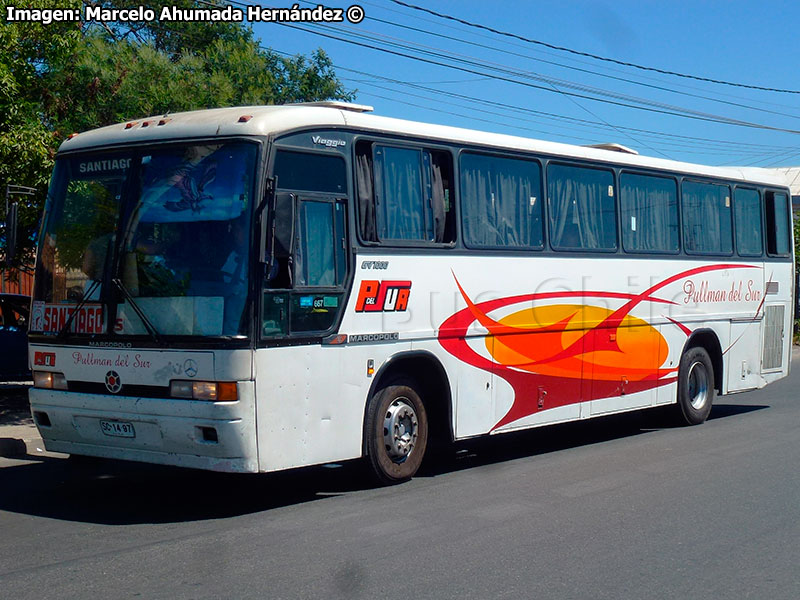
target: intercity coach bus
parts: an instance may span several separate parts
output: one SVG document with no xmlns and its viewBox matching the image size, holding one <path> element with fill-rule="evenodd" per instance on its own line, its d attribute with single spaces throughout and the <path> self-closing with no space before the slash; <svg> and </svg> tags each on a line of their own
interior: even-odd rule
<svg viewBox="0 0 800 600">
<path fill-rule="evenodd" d="M 31 409 L 47 450 L 224 471 L 265 472 L 362 458 L 383 484 L 406 480 L 416 474 L 430 441 L 451 441 L 665 405 L 687 425 L 704 422 L 716 395 L 758 388 L 789 374 L 794 277 L 789 192 L 784 182 L 759 169 L 716 168 L 644 157 L 621 146 L 581 147 L 374 116 L 366 106 L 328 102 L 296 105 L 216 109 L 142 119 L 74 135 L 59 149 L 40 235 L 30 326 Z"/>
</svg>

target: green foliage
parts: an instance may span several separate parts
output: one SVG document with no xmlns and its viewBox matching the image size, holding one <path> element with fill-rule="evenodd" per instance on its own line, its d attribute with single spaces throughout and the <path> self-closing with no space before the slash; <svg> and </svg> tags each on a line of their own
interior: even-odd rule
<svg viewBox="0 0 800 600">
<path fill-rule="evenodd" d="M 4 194 L 7 183 L 35 187 L 40 193 L 34 198 L 20 198 L 20 241 L 27 244 L 18 255 L 21 262 L 29 261 L 56 149 L 69 134 L 131 119 L 160 114 L 214 107 L 353 98 L 336 77 L 330 60 L 321 49 L 309 56 L 285 58 L 259 45 L 249 27 L 239 23 L 163 22 L 135 24 L 53 23 L 47 26 L 35 23 L 2 23 L 0 30 L 0 142 L 0 191 Z M 117 0 L 99 3 L 109 8 L 132 8 L 141 5 L 159 11 L 163 4 L 134 0 Z M 53 8 L 50 0 L 29 0 L 24 8 Z M 58 8 L 82 8 L 82 0 L 60 0 Z M 194 0 L 174 0 L 168 5 L 189 8 L 199 6 Z M 0 233 L 0 255 L 2 259 L 5 236 Z M 4 202 L 0 202 L 0 216 L 4 222 Z"/>
<path fill-rule="evenodd" d="M 5 222 L 5 193 L 7 184 L 25 185 L 41 190 L 37 197 L 11 198 L 18 201 L 20 230 L 18 238 L 22 243 L 31 238 L 36 229 L 56 149 L 61 139 L 54 131 L 42 111 L 42 95 L 51 64 L 64 60 L 81 37 L 79 23 L 54 23 L 48 26 L 35 23 L 3 23 L 0 27 L 0 128 L 0 193 L 4 197 L 0 202 L 0 214 Z M 50 8 L 52 3 L 47 0 L 29 0 L 25 8 Z M 82 2 L 68 0 L 61 3 L 64 8 L 78 7 Z M 24 260 L 32 253 L 29 246 L 17 256 Z M 0 240 L 0 246 L 4 245 L 5 235 L 4 230 Z"/>
<path fill-rule="evenodd" d="M 793 225 L 794 245 L 796 277 L 798 272 L 800 272 L 800 215 L 793 213 Z M 800 319 L 795 321 L 794 327 L 793 344 L 800 344 Z M 796 294 L 800 293 L 800 289 L 795 289 Z"/>
<path fill-rule="evenodd" d="M 83 267 L 86 258 L 85 254 L 88 247 L 93 256 L 89 257 L 96 261 L 98 256 L 105 256 L 105 244 L 116 229 L 118 206 L 115 196 L 110 189 L 97 182 L 87 181 L 72 181 L 67 190 L 61 227 L 55 233 L 58 240 L 59 255 L 58 261 L 61 266 L 67 269 L 79 269 Z M 102 264 L 94 265 L 94 269 L 102 269 Z M 97 240 L 103 240 L 98 247 Z"/>
<path fill-rule="evenodd" d="M 796 269 L 800 269 L 800 215 L 793 213 L 793 227 L 794 239 L 795 247 L 794 245 L 795 257 L 795 265 Z"/>
</svg>

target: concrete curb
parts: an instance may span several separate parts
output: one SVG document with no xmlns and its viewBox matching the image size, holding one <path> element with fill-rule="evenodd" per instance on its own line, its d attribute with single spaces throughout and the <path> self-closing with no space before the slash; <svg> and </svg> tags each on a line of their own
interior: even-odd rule
<svg viewBox="0 0 800 600">
<path fill-rule="evenodd" d="M 62 455 L 46 451 L 43 441 L 39 436 L 35 426 L 31 425 L 0 426 L 0 457 L 5 458 L 19 458 L 45 456 L 53 457 Z"/>
</svg>

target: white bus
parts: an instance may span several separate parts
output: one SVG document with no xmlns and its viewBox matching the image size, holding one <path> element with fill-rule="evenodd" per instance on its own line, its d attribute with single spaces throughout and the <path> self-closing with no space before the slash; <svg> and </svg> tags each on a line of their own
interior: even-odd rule
<svg viewBox="0 0 800 600">
<path fill-rule="evenodd" d="M 41 231 L 30 328 L 30 359 L 36 383 L 30 395 L 33 416 L 48 450 L 225 471 L 264 472 L 363 458 L 384 484 L 413 477 L 431 439 L 456 440 L 670 404 L 685 423 L 698 425 L 708 417 L 715 395 L 763 387 L 789 373 L 794 277 L 789 192 L 784 182 L 759 169 L 715 168 L 643 157 L 619 147 L 580 147 L 373 116 L 365 106 L 330 103 L 218 109 L 148 118 L 82 133 L 66 141 L 59 151 Z"/>
</svg>

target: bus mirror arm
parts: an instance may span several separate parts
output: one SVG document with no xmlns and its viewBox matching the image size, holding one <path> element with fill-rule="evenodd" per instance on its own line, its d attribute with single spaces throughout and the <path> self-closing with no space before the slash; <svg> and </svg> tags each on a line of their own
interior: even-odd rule
<svg viewBox="0 0 800 600">
<path fill-rule="evenodd" d="M 262 199 L 256 208 L 254 218 L 255 222 L 262 223 L 264 210 L 269 207 L 267 222 L 260 228 L 264 235 L 264 241 L 260 251 L 260 261 L 263 263 L 269 262 L 270 268 L 273 262 L 272 257 L 274 254 L 274 236 L 272 232 L 274 228 L 275 194 L 276 182 L 276 178 L 270 177 L 266 179 L 265 192 Z"/>
</svg>

